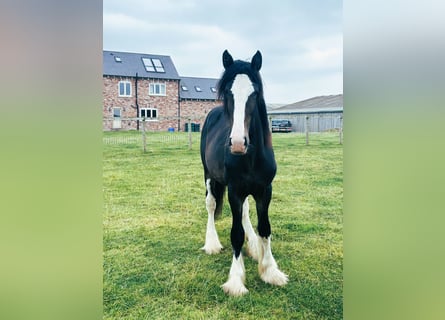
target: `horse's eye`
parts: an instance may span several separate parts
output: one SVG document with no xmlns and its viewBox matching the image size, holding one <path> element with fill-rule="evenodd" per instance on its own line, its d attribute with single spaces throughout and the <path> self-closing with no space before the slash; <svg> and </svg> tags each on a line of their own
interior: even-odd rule
<svg viewBox="0 0 445 320">
<path fill-rule="evenodd" d="M 257 98 L 257 94 L 258 93 L 254 92 L 249 96 L 248 101 L 255 101 Z"/>
</svg>

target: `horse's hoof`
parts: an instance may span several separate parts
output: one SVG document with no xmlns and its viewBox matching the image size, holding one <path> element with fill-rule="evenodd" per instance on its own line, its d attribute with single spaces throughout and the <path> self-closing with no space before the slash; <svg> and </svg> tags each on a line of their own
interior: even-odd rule
<svg viewBox="0 0 445 320">
<path fill-rule="evenodd" d="M 212 246 L 214 247 L 209 246 L 205 246 L 201 248 L 205 253 L 210 255 L 215 254 L 216 254 L 220 253 L 223 248 L 222 246 Z"/>
<path fill-rule="evenodd" d="M 270 267 L 265 269 L 264 269 L 262 273 L 260 275 L 261 279 L 265 282 L 273 285 L 282 286 L 286 285 L 288 282 L 288 276 L 281 271 L 276 267 Z"/>
<path fill-rule="evenodd" d="M 248 290 L 241 281 L 237 281 L 236 279 L 230 279 L 225 283 L 221 286 L 221 287 L 225 293 L 231 296 L 240 296 L 244 295 L 248 293 Z"/>
</svg>

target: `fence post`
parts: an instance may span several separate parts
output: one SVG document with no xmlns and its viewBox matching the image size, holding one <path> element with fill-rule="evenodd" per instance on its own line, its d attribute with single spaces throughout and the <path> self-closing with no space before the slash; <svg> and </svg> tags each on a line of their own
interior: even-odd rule
<svg viewBox="0 0 445 320">
<path fill-rule="evenodd" d="M 146 138 L 146 124 L 145 117 L 142 121 L 142 130 L 143 146 L 143 152 L 146 153 L 146 147 L 147 143 Z"/>
<path fill-rule="evenodd" d="M 340 122 L 339 137 L 339 143 L 342 144 L 343 142 L 343 116 L 340 116 Z"/>
<path fill-rule="evenodd" d="M 309 145 L 309 116 L 306 116 L 305 128 L 306 140 L 306 145 Z"/>
<path fill-rule="evenodd" d="M 189 150 L 193 149 L 192 148 L 192 136 L 191 131 L 192 133 L 191 126 L 191 118 L 189 118 L 188 121 L 188 130 L 189 146 Z"/>
</svg>

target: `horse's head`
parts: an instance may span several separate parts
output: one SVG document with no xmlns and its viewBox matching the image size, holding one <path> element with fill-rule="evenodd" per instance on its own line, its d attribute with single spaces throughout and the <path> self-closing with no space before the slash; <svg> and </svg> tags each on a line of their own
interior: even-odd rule
<svg viewBox="0 0 445 320">
<path fill-rule="evenodd" d="M 224 107 L 231 124 L 231 130 L 228 143 L 232 154 L 242 155 L 247 153 L 247 149 L 250 142 L 249 135 L 249 130 L 252 117 L 261 98 L 263 100 L 262 82 L 259 73 L 262 63 L 262 56 L 258 50 L 250 62 L 251 63 L 239 60 L 234 61 L 232 57 L 226 49 L 222 55 L 223 65 L 225 70 L 219 82 L 218 87 L 219 95 L 224 101 Z"/>
</svg>

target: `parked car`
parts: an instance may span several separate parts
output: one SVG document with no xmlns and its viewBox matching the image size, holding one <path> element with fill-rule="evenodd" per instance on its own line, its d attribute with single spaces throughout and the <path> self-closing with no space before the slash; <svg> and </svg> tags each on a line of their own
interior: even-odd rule
<svg viewBox="0 0 445 320">
<path fill-rule="evenodd" d="M 292 130 L 292 124 L 289 120 L 281 119 L 272 119 L 272 132 L 291 132 Z"/>
</svg>

